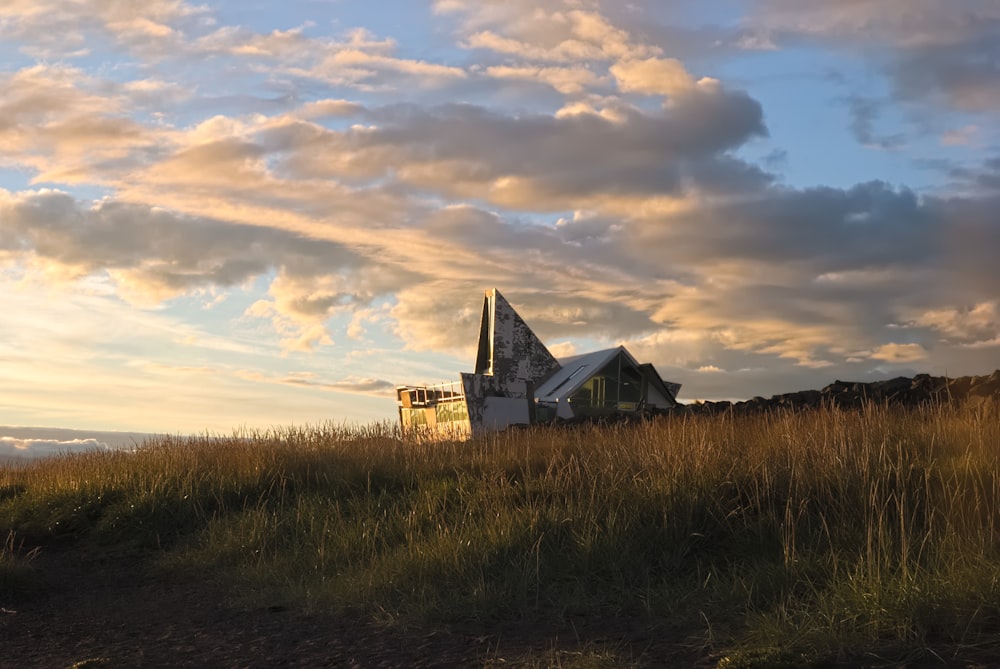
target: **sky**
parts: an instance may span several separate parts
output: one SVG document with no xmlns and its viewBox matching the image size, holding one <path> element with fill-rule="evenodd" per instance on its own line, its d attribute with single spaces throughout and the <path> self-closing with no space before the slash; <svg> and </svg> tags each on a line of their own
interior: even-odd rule
<svg viewBox="0 0 1000 669">
<path fill-rule="evenodd" d="M 394 385 L 448 381 L 471 369 L 484 290 L 497 287 L 558 356 L 621 344 L 682 387 L 679 400 L 734 399 L 917 373 L 954 376 L 990 373 L 1000 362 L 1000 4 L 994 0 L 721 0 L 711 2 L 562 0 L 284 0 L 143 0 L 5 0 L 0 12 L 0 425 L 179 433 L 324 422 L 364 423 L 395 418 Z"/>
</svg>

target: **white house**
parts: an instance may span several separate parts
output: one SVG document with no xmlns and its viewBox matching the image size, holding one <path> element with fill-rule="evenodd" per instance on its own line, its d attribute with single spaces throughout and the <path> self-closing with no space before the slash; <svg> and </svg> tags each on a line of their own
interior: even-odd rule
<svg viewBox="0 0 1000 669">
<path fill-rule="evenodd" d="M 464 438 L 511 426 L 549 422 L 555 419 L 673 407 L 680 384 L 663 381 L 651 363 L 640 364 L 623 345 L 557 361 L 498 290 L 492 289 L 485 295 L 475 372 L 461 374 L 461 381 L 428 386 L 397 386 L 401 426 L 406 430 L 422 430 L 436 436 Z"/>
</svg>

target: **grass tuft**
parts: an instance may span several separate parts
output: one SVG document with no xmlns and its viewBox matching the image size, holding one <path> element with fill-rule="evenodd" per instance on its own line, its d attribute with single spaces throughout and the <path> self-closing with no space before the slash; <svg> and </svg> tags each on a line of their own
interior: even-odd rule
<svg viewBox="0 0 1000 669">
<path fill-rule="evenodd" d="M 9 530 L 6 537 L 0 547 L 0 596 L 7 597 L 23 594 L 30 591 L 36 584 L 35 571 L 32 563 L 39 553 L 41 548 L 25 549 L 23 540 L 19 540 L 13 530 Z"/>
</svg>

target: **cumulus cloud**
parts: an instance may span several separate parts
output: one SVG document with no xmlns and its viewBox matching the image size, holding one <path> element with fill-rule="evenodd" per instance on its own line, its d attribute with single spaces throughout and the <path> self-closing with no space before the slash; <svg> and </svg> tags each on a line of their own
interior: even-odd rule
<svg viewBox="0 0 1000 669">
<path fill-rule="evenodd" d="M 301 237 L 291 232 L 266 227 L 237 225 L 217 220 L 188 216 L 156 207 L 104 200 L 88 208 L 65 193 L 48 190 L 15 194 L 0 190 L 0 252 L 29 260 L 34 267 L 69 280 L 95 275 L 109 276 L 123 296 L 139 304 L 151 304 L 207 287 L 231 287 L 267 273 L 274 273 L 269 298 L 251 307 L 250 315 L 272 317 L 290 349 L 309 348 L 330 342 L 322 323 L 337 310 L 360 308 L 395 288 L 403 274 L 378 265 L 338 243 Z"/>
<path fill-rule="evenodd" d="M 997 345 L 1000 335 L 1000 304 L 994 300 L 960 308 L 930 310 L 918 315 L 914 320 L 914 324 L 934 329 L 949 339 L 970 346 Z"/>
<path fill-rule="evenodd" d="M 954 253 L 939 241 L 961 231 L 981 239 L 996 233 L 997 225 L 969 215 L 971 203 L 917 198 L 913 193 L 891 189 L 874 182 L 849 189 L 765 190 L 758 199 L 724 207 L 705 206 L 673 221 L 673 225 L 629 227 L 629 232 L 640 236 L 634 251 L 638 257 L 668 257 L 681 283 L 650 316 L 664 327 L 704 335 L 703 351 L 716 347 L 778 355 L 806 366 L 823 367 L 856 357 L 856 349 L 868 348 L 876 358 L 898 363 L 925 358 L 924 350 L 936 337 L 925 329 L 912 334 L 919 339 L 899 345 L 887 327 L 920 306 L 990 295 L 995 284 L 965 248 Z M 679 344 L 668 339 L 653 347 L 665 351 Z M 920 323 L 924 328 L 933 325 L 929 319 Z"/>
<path fill-rule="evenodd" d="M 650 44 L 613 22 L 597 3 L 550 2 L 546 3 L 479 3 L 445 2 L 436 4 L 439 12 L 461 16 L 462 45 L 468 48 L 488 51 L 504 61 L 486 69 L 491 76 L 518 79 L 534 78 L 547 83 L 564 95 L 574 96 L 606 89 L 606 82 L 613 79 L 619 92 L 672 97 L 697 91 L 697 81 L 677 58 L 665 57 L 662 47 Z M 704 79 L 706 85 L 712 80 Z"/>
<path fill-rule="evenodd" d="M 649 58 L 647 59 L 631 59 L 620 62 L 611 67 L 611 72 L 615 77 L 621 91 L 668 96 L 689 92 L 694 86 L 695 82 L 679 60 L 671 58 Z"/>
<path fill-rule="evenodd" d="M 596 114 L 506 116 L 473 105 L 450 105 L 429 109 L 398 105 L 368 111 L 373 124 L 344 131 L 312 130 L 309 144 L 303 144 L 287 164 L 290 174 L 302 178 L 330 178 L 376 181 L 387 177 L 452 197 L 483 199 L 505 207 L 529 210 L 564 210 L 593 200 L 595 208 L 620 198 L 634 205 L 635 197 L 682 195 L 689 186 L 711 188 L 723 182 L 745 178 L 768 179 L 761 171 L 726 154 L 752 137 L 766 134 L 760 105 L 746 94 L 716 87 L 682 98 L 664 112 L 647 113 L 635 108 L 623 108 L 615 119 Z"/>
<path fill-rule="evenodd" d="M 353 268 L 344 267 L 340 273 L 330 273 L 331 267 L 317 267 L 306 258 L 301 258 L 293 265 L 286 264 L 272 282 L 268 291 L 268 299 L 256 301 L 248 310 L 248 315 L 271 319 L 276 329 L 282 336 L 283 347 L 288 350 L 310 351 L 319 346 L 328 346 L 334 344 L 323 323 L 336 312 L 357 312 L 363 310 L 377 298 L 391 293 L 404 279 L 406 272 L 364 261 L 355 255 Z"/>
<path fill-rule="evenodd" d="M 140 79 L 123 83 L 92 76 L 77 68 L 64 65 L 37 64 L 11 72 L 0 72 L 0 85 L 6 93 L 0 103 L 0 142 L 5 146 L 0 165 L 9 169 L 28 169 L 34 172 L 34 182 L 85 183 L 109 183 L 116 176 L 161 157 L 170 145 L 170 131 L 143 123 L 136 118 L 183 100 L 188 94 L 175 84 L 154 79 Z"/>
<path fill-rule="evenodd" d="M 32 54 L 42 57 L 86 55 L 89 35 L 95 33 L 130 51 L 151 56 L 166 54 L 180 45 L 184 31 L 198 25 L 208 10 L 204 7 L 177 0 L 151 0 L 140 5 L 133 5 L 112 0 L 94 0 L 85 4 L 66 0 L 14 1 L 0 6 L 0 36 L 14 40 L 23 40 L 32 44 Z"/>
<path fill-rule="evenodd" d="M 950 301 L 988 292 L 995 283 L 964 249 L 953 254 L 938 241 L 957 231 L 981 239 L 998 233 L 985 203 L 966 199 L 918 198 L 914 193 L 875 182 L 846 189 L 784 189 L 760 182 L 737 201 L 706 201 L 697 209 L 659 216 L 622 218 L 580 213 L 545 226 L 491 213 L 467 204 L 423 212 L 412 226 L 380 239 L 368 236 L 365 249 L 258 225 L 242 225 L 108 201 L 86 208 L 62 193 L 50 192 L 6 196 L 1 240 L 9 253 L 28 253 L 78 274 L 108 272 L 126 295 L 143 295 L 154 301 L 201 287 L 234 285 L 272 271 L 269 293 L 248 312 L 271 320 L 289 350 L 308 349 L 334 341 L 323 324 L 332 314 L 366 311 L 376 298 L 393 295 L 395 331 L 413 349 L 455 350 L 472 343 L 479 316 L 478 289 L 487 285 L 533 287 L 518 297 L 519 308 L 545 338 L 580 336 L 633 341 L 643 333 L 696 332 L 698 347 L 682 344 L 692 362 L 718 348 L 773 357 L 814 369 L 866 357 L 898 364 L 920 360 L 936 329 L 930 320 L 918 322 L 923 340 L 899 345 L 885 329 L 906 311 L 924 313 Z M 659 359 L 674 355 L 677 339 L 647 340 L 646 350 Z M 518 123 L 506 120 L 511 138 L 519 133 Z M 438 194 L 450 186 L 424 185 Z M 447 281 L 437 276 L 447 266 Z M 617 183 L 613 171 L 605 182 Z"/>
</svg>

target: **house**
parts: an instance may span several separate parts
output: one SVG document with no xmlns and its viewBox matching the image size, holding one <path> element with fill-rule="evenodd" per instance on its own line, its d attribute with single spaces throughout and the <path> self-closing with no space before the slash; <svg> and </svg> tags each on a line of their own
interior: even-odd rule
<svg viewBox="0 0 1000 669">
<path fill-rule="evenodd" d="M 652 364 L 638 362 L 623 345 L 557 360 L 496 288 L 485 295 L 474 373 L 461 373 L 461 381 L 428 386 L 398 386 L 399 415 L 403 430 L 420 430 L 436 436 L 462 438 L 517 425 L 545 423 L 553 420 L 656 408 L 665 409 L 673 407 L 680 384 L 663 381 Z"/>
</svg>

